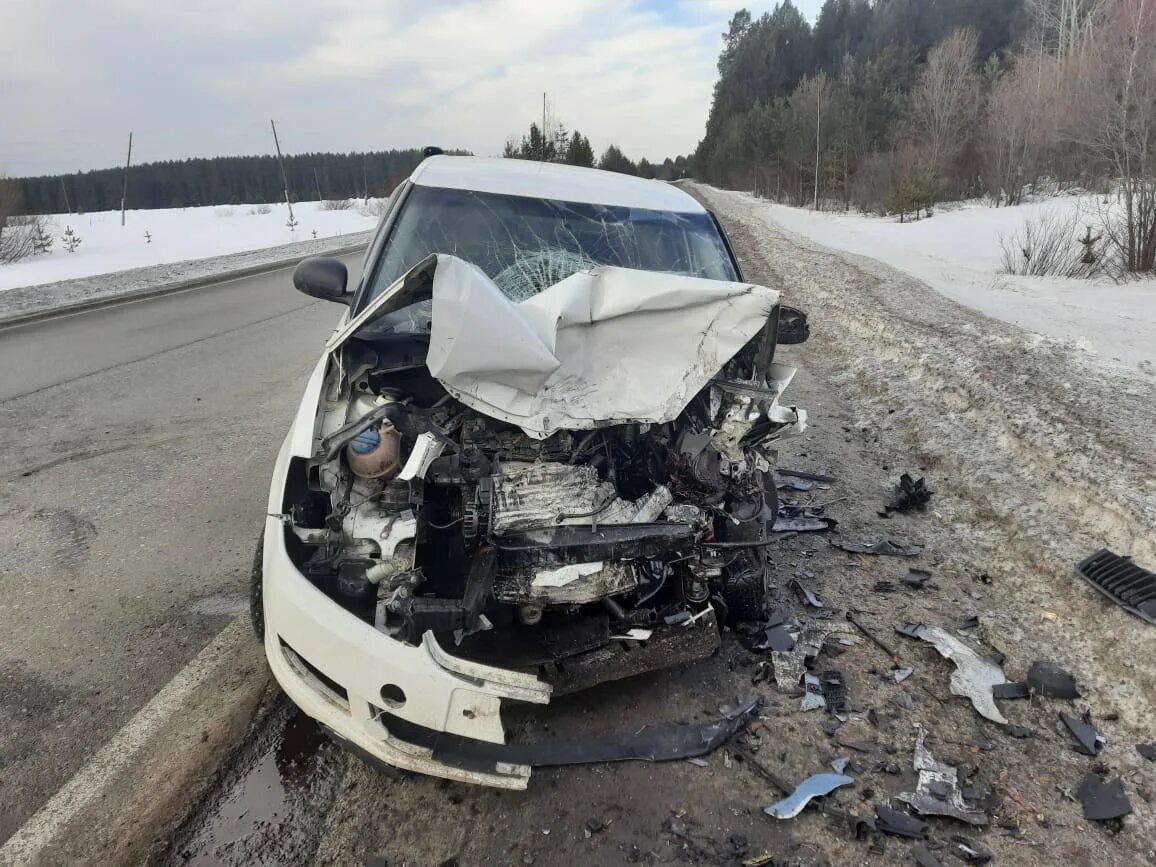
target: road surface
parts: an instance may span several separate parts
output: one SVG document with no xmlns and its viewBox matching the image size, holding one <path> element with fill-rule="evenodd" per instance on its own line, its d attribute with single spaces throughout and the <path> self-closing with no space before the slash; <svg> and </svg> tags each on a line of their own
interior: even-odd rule
<svg viewBox="0 0 1156 867">
<path fill-rule="evenodd" d="M 10 836 L 245 605 L 245 592 L 273 460 L 305 380 L 342 308 L 294 292 L 287 269 L 172 295 L 0 331 L 0 589 L 0 842 Z M 346 256 L 354 281 L 361 256 Z"/>
</svg>

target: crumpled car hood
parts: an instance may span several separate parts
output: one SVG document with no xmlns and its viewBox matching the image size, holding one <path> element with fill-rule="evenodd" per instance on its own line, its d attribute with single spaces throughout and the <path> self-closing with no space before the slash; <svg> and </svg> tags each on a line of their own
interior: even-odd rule
<svg viewBox="0 0 1156 867">
<path fill-rule="evenodd" d="M 710 379 L 762 329 L 772 308 L 779 302 L 779 292 L 764 286 L 613 267 L 579 271 L 522 302 L 511 301 L 483 271 L 455 256 L 439 254 L 418 265 L 333 336 L 326 348 L 332 351 L 371 320 L 432 295 L 432 327 L 426 365 L 452 396 L 474 410 L 516 425 L 533 438 L 544 438 L 561 429 L 582 430 L 630 422 L 661 423 L 673 420 Z"/>
</svg>

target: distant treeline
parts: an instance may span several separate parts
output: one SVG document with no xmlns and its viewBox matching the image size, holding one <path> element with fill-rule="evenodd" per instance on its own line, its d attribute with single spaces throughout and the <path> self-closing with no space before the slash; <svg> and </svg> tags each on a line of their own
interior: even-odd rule
<svg viewBox="0 0 1156 867">
<path fill-rule="evenodd" d="M 141 209 L 272 202 L 283 198 L 281 175 L 275 155 L 200 158 L 144 163 L 129 168 L 127 207 Z M 309 153 L 285 156 L 285 168 L 292 201 L 387 195 L 423 160 L 422 149 L 415 148 L 359 153 Z M 17 179 L 24 212 L 34 214 L 120 209 L 124 176 L 121 167 L 70 174 Z"/>
</svg>

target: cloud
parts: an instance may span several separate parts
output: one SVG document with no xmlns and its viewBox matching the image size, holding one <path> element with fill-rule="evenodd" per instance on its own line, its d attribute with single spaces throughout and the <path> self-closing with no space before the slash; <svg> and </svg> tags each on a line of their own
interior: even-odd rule
<svg viewBox="0 0 1156 867">
<path fill-rule="evenodd" d="M 373 0 L 184 0 L 178 3 L 130 0 L 78 5 L 68 0 L 12 0 L 0 5 L 0 28 L 7 48 L 0 56 L 0 118 L 0 171 L 21 174 L 115 165 L 131 128 L 139 160 L 271 151 L 268 118 L 276 117 L 285 147 L 292 152 L 417 146 L 429 143 L 465 147 L 483 154 L 499 153 L 507 136 L 521 133 L 540 113 L 543 90 L 560 120 L 589 136 L 598 150 L 614 141 L 632 156 L 654 159 L 691 151 L 702 134 L 710 102 L 720 38 L 735 4 L 648 0 Z"/>
</svg>

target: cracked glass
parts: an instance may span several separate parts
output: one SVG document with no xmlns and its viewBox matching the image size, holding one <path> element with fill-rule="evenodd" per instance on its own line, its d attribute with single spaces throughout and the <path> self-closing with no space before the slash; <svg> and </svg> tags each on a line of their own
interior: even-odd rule
<svg viewBox="0 0 1156 867">
<path fill-rule="evenodd" d="M 432 253 L 452 254 L 477 266 L 512 300 L 521 301 L 580 270 L 602 265 L 671 273 L 718 280 L 738 279 L 727 249 L 711 217 L 705 213 L 677 213 L 617 206 L 579 203 L 462 190 L 415 186 L 407 199 L 376 269 L 366 301 L 376 296 L 410 268 Z"/>
</svg>

